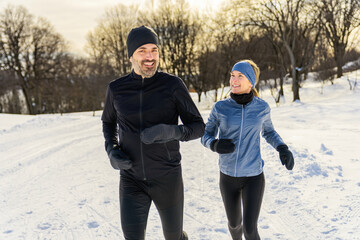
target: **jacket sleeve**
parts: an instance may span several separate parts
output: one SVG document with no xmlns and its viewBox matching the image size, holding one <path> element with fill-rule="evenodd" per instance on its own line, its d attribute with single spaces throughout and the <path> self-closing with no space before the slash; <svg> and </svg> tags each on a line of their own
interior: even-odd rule
<svg viewBox="0 0 360 240">
<path fill-rule="evenodd" d="M 215 140 L 216 136 L 218 135 L 219 121 L 217 115 L 216 109 L 216 105 L 215 104 L 211 111 L 207 124 L 206 122 L 205 133 L 203 137 L 202 135 L 201 142 L 205 147 L 210 148 L 210 145 L 213 140 Z"/>
<path fill-rule="evenodd" d="M 101 120 L 102 120 L 103 132 L 106 144 L 118 144 L 117 136 L 118 136 L 116 111 L 113 104 L 113 95 L 110 88 L 110 84 L 107 89 L 105 104 Z"/>
<path fill-rule="evenodd" d="M 189 92 L 184 83 L 179 78 L 180 84 L 175 90 L 173 95 L 175 99 L 175 101 L 179 115 L 184 127 L 182 128 L 184 129 L 183 136 L 179 141 L 187 141 L 199 138 L 204 135 L 204 131 L 205 125 L 203 120 L 189 93 Z"/>
<path fill-rule="evenodd" d="M 262 127 L 262 135 L 268 143 L 276 149 L 278 146 L 284 144 L 283 140 L 282 139 L 278 133 L 275 130 L 272 123 L 270 115 L 270 107 L 268 106 L 266 110 L 265 118 Z"/>
</svg>

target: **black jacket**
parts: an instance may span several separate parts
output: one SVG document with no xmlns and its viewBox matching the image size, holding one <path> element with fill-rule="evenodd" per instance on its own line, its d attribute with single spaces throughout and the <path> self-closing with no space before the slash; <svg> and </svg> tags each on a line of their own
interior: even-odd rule
<svg viewBox="0 0 360 240">
<path fill-rule="evenodd" d="M 179 170 L 181 157 L 179 150 L 179 141 L 172 141 L 165 143 L 143 144 L 140 139 L 140 134 L 143 129 L 162 123 L 167 124 L 178 124 L 179 115 L 184 126 L 184 135 L 182 140 L 187 141 L 201 137 L 204 133 L 205 125 L 201 116 L 190 96 L 188 91 L 182 80 L 175 76 L 161 72 L 157 72 L 153 77 L 143 79 L 133 71 L 128 75 L 120 78 L 110 83 L 107 90 L 106 100 L 104 110 L 102 115 L 103 127 L 103 131 L 106 142 L 110 142 L 113 144 L 119 144 L 122 149 L 130 158 L 133 162 L 133 167 L 128 170 L 121 170 L 120 174 L 133 176 L 138 179 L 149 179 L 161 176 L 173 171 Z"/>
</svg>

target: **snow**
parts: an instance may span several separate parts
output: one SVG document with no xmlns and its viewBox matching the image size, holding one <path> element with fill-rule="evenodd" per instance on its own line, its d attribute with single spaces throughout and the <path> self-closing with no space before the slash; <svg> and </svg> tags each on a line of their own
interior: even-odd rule
<svg viewBox="0 0 360 240">
<path fill-rule="evenodd" d="M 92 112 L 58 115 L 39 115 L 35 116 L 0 114 L 0 239 L 123 239 L 120 223 L 118 195 L 119 176 L 117 171 L 113 170 L 105 153 L 101 125 L 101 111 L 97 111 L 94 117 Z M 262 239 L 360 239 L 360 156 L 358 148 L 360 141 L 360 95 L 358 87 L 350 92 L 347 78 L 360 79 L 360 71 L 346 74 L 346 77 L 335 80 L 333 85 L 306 80 L 300 91 L 301 101 L 291 102 L 292 96 L 289 84 L 285 88 L 286 94 L 280 106 L 276 107 L 269 90 L 261 91 L 261 97 L 267 101 L 272 108 L 272 118 L 274 126 L 293 152 L 296 164 L 293 171 L 288 171 L 281 164 L 276 151 L 262 140 L 262 155 L 265 161 L 266 188 L 259 220 L 259 231 Z M 231 239 L 227 227 L 227 221 L 218 186 L 219 177 L 218 156 L 201 145 L 199 139 L 181 144 L 183 174 L 185 190 L 184 227 L 191 239 L 207 240 Z M 163 239 L 161 224 L 157 211 L 152 204 L 149 216 L 146 239 L 154 240 Z M 212 104 L 209 96 L 198 105 L 206 122 Z"/>
</svg>

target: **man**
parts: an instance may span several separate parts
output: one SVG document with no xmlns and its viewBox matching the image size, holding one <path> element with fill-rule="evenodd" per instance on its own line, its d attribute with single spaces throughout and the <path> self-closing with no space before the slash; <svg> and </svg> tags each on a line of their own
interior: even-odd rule
<svg viewBox="0 0 360 240">
<path fill-rule="evenodd" d="M 183 216 L 184 194 L 181 167 L 180 162 L 179 141 L 187 141 L 201 137 L 204 132 L 205 125 L 201 116 L 191 98 L 187 89 L 181 79 L 172 75 L 158 71 L 159 60 L 158 37 L 154 30 L 148 27 L 142 26 L 130 31 L 127 40 L 127 50 L 133 69 L 131 73 L 112 82 L 108 86 L 105 106 L 102 117 L 105 142 L 105 147 L 113 167 L 120 170 L 120 210 L 122 228 L 125 239 L 130 240 L 136 240 L 145 239 L 145 232 L 150 205 L 154 202 L 161 219 L 165 240 L 172 240 L 189 239 L 183 229 Z M 178 125 L 179 115 L 183 125 Z"/>
</svg>

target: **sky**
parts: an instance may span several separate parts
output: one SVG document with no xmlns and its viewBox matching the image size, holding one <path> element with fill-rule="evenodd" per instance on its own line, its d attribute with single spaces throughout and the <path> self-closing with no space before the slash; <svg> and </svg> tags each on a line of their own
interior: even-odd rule
<svg viewBox="0 0 360 240">
<path fill-rule="evenodd" d="M 70 47 L 70 51 L 81 55 L 85 54 L 84 47 L 86 43 L 86 35 L 96 27 L 99 20 L 107 8 L 116 5 L 120 3 L 128 5 L 131 4 L 139 4 L 144 7 L 147 1 L 143 0 L 81 0 L 0 0 L 0 11 L 1 11 L 10 4 L 15 6 L 20 5 L 24 6 L 31 14 L 46 18 L 54 26 L 56 31 L 62 35 L 69 43 Z M 202 9 L 206 9 L 207 7 L 212 6 L 215 8 L 224 0 L 188 0 L 191 6 Z"/>
</svg>

